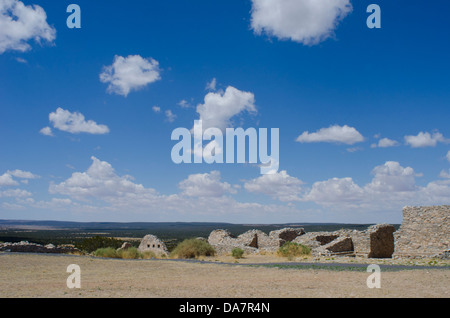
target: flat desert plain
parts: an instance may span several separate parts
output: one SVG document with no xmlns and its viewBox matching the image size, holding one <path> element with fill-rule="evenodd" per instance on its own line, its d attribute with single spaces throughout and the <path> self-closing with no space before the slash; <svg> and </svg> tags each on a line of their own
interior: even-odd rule
<svg viewBox="0 0 450 318">
<path fill-rule="evenodd" d="M 380 298 L 385 297 L 399 297 L 416 298 L 431 297 L 448 298 L 450 294 L 450 269 L 421 269 L 381 272 L 381 288 L 368 288 L 366 282 L 371 273 L 360 271 L 342 271 L 318 269 L 283 269 L 268 267 L 238 266 L 227 264 L 218 264 L 163 260 L 137 260 L 105 259 L 82 256 L 38 254 L 0 253 L 0 298 L 37 297 L 82 297 L 89 298 L 102 297 L 129 298 L 133 297 L 210 298 L 255 298 L 358 297 Z M 81 288 L 69 289 L 66 284 L 68 276 L 67 267 L 71 264 L 78 264 L 81 270 Z"/>
</svg>

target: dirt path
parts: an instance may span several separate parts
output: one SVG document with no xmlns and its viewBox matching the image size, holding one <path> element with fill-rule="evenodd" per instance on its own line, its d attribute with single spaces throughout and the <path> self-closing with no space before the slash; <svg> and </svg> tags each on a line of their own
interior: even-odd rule
<svg viewBox="0 0 450 318">
<path fill-rule="evenodd" d="M 450 273 L 449 269 L 415 270 L 408 270 L 396 272 L 381 272 L 381 289 L 367 288 L 366 281 L 370 273 L 362 272 L 303 269 L 284 269 L 181 262 L 166 261 L 101 259 L 88 257 L 35 254 L 2 254 L 0 258 L 0 297 L 187 297 L 240 297 L 244 298 L 334 297 L 450 297 Z M 78 264 L 81 269 L 81 289 L 70 289 L 65 285 L 69 274 L 66 270 L 69 264 Z"/>
</svg>

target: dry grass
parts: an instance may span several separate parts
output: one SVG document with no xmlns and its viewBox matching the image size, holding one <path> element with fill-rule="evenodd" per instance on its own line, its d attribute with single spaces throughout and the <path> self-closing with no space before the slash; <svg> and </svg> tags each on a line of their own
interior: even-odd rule
<svg viewBox="0 0 450 318">
<path fill-rule="evenodd" d="M 369 273 L 361 272 L 342 271 L 285 269 L 179 262 L 163 260 L 133 260 L 105 259 L 82 256 L 69 256 L 34 254 L 0 254 L 0 297 L 184 297 L 241 297 L 245 298 L 260 297 L 272 298 L 283 297 L 450 297 L 450 270 L 409 270 L 397 272 L 381 272 L 381 289 L 370 289 L 365 285 Z M 68 289 L 65 281 L 69 275 L 66 271 L 69 264 L 78 264 L 81 269 L 81 289 Z"/>
</svg>

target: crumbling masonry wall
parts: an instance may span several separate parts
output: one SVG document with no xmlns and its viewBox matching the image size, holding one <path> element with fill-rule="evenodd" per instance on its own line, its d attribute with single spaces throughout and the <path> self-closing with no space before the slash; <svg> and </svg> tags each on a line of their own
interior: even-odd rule
<svg viewBox="0 0 450 318">
<path fill-rule="evenodd" d="M 407 257 L 433 257 L 441 254 L 449 250 L 450 240 L 450 205 L 436 206 L 408 207 L 403 208 L 403 221 L 398 231 L 394 232 L 395 242 L 395 247 L 394 256 Z"/>
</svg>

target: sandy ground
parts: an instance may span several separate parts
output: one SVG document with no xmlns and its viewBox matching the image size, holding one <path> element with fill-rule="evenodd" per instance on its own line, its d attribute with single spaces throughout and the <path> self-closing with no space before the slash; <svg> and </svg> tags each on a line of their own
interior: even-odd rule
<svg viewBox="0 0 450 318">
<path fill-rule="evenodd" d="M 450 297 L 450 269 L 410 270 L 395 272 L 381 272 L 381 289 L 371 289 L 367 287 L 366 281 L 370 273 L 362 272 L 320 270 L 306 269 L 285 269 L 167 261 L 168 260 L 126 260 L 104 259 L 81 256 L 0 253 L 0 297 L 126 297 L 173 297 L 178 298 L 207 297 L 211 298 L 232 297 L 246 298 L 337 297 L 446 297 Z M 81 289 L 69 289 L 65 283 L 70 274 L 66 272 L 69 264 L 78 264 L 81 269 Z"/>
</svg>

